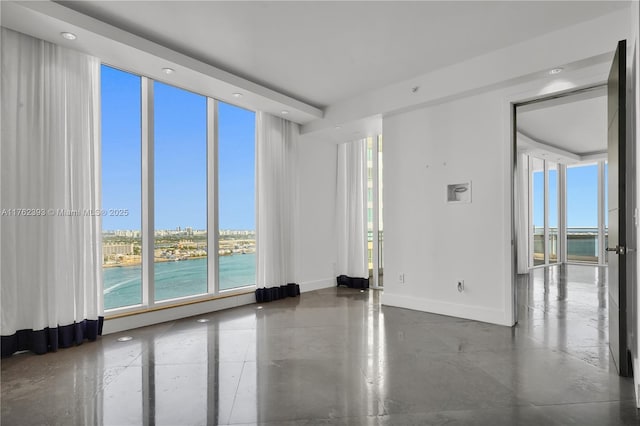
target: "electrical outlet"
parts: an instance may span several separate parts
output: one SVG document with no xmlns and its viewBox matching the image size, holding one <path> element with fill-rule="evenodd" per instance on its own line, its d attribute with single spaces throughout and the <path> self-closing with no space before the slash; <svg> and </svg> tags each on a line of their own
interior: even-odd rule
<svg viewBox="0 0 640 426">
<path fill-rule="evenodd" d="M 457 284 L 457 287 L 458 291 L 462 293 L 464 290 L 464 280 L 459 280 Z"/>
<path fill-rule="evenodd" d="M 400 273 L 398 279 L 401 284 L 405 283 L 405 275 L 404 273 Z"/>
</svg>

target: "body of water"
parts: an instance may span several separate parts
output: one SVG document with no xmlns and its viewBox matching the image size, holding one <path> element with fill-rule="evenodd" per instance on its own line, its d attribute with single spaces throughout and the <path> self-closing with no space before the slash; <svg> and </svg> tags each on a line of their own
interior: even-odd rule
<svg viewBox="0 0 640 426">
<path fill-rule="evenodd" d="M 162 300 L 198 294 L 207 293 L 207 258 L 172 262 L 159 262 L 154 264 L 154 271 L 155 293 L 156 300 Z M 142 270 L 140 265 L 136 266 L 103 268 L 104 296 L 104 308 L 107 309 L 138 304 L 142 303 L 141 278 Z M 241 255 L 225 256 L 219 256 L 219 275 L 220 291 L 255 284 L 256 280 L 256 262 L 255 253 Z"/>
<path fill-rule="evenodd" d="M 597 228 L 567 228 L 567 252 L 569 257 L 573 256 L 589 258 L 589 257 L 595 257 L 597 261 L 598 252 L 598 232 Z M 544 253 L 544 228 L 536 226 L 534 238 L 534 253 Z M 551 247 L 557 247 L 558 232 L 558 228 L 550 228 Z M 605 230 L 605 244 L 607 235 Z"/>
</svg>

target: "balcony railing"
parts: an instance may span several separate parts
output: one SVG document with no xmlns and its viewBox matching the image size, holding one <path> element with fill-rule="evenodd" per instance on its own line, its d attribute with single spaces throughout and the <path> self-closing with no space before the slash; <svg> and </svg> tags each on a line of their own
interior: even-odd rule
<svg viewBox="0 0 640 426">
<path fill-rule="evenodd" d="M 567 261 L 579 262 L 598 263 L 598 228 L 567 228 Z M 534 266 L 544 264 L 544 252 L 545 248 L 544 241 L 544 231 L 542 227 L 536 227 L 534 230 Z M 558 228 L 549 228 L 549 243 L 548 247 L 549 253 L 549 259 L 552 263 L 557 261 L 558 239 Z M 608 239 L 608 229 L 605 228 L 605 246 Z"/>
</svg>

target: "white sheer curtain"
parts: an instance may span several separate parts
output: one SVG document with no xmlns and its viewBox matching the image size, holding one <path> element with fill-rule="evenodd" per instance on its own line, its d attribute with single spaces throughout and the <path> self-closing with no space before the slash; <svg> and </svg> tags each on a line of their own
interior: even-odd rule
<svg viewBox="0 0 640 426">
<path fill-rule="evenodd" d="M 293 213 L 296 200 L 296 190 L 295 163 L 296 159 L 295 144 L 299 130 L 296 124 L 264 112 L 258 112 L 256 120 L 257 142 L 256 204 L 257 216 L 256 242 L 257 248 L 257 287 L 280 286 L 293 281 L 294 266 L 293 234 L 292 228 L 295 217 Z"/>
<path fill-rule="evenodd" d="M 99 117 L 100 63 L 98 59 L 3 28 L 2 33 L 2 98 L 1 102 L 2 124 L 0 200 L 0 287 L 2 356 L 26 349 L 41 353 L 81 342 L 86 338 L 93 339 L 99 334 L 102 322 L 101 224 L 100 215 L 91 215 L 88 211 L 100 208 L 100 140 Z"/>
<path fill-rule="evenodd" d="M 367 253 L 367 223 L 366 218 L 367 198 L 366 139 L 338 145 L 337 193 L 336 218 L 338 245 L 338 259 L 337 266 L 339 275 L 345 275 L 352 278 L 368 278 Z"/>
<path fill-rule="evenodd" d="M 515 191 L 516 209 L 515 214 L 517 262 L 517 274 L 523 274 L 528 273 L 529 269 L 529 173 L 529 158 L 527 154 L 519 153 L 517 159 L 516 174 Z"/>
</svg>

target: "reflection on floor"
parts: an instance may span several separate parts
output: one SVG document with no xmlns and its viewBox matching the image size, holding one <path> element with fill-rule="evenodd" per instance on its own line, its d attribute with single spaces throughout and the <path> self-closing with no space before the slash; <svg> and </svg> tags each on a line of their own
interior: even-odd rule
<svg viewBox="0 0 640 426">
<path fill-rule="evenodd" d="M 165 425 L 207 424 L 334 425 L 423 425 L 427 424 L 502 425 L 639 425 L 640 419 L 634 406 L 633 382 L 616 376 L 608 357 L 604 272 L 595 267 L 573 266 L 534 271 L 530 277 L 520 277 L 520 325 L 510 328 L 378 305 L 379 292 L 332 288 L 258 306 L 252 305 L 202 316 L 210 321 L 201 323 L 191 318 L 103 337 L 101 341 L 43 356 L 20 354 L 2 361 L 2 424 Z M 126 333 L 134 340 L 120 343 L 115 340 Z"/>
</svg>

